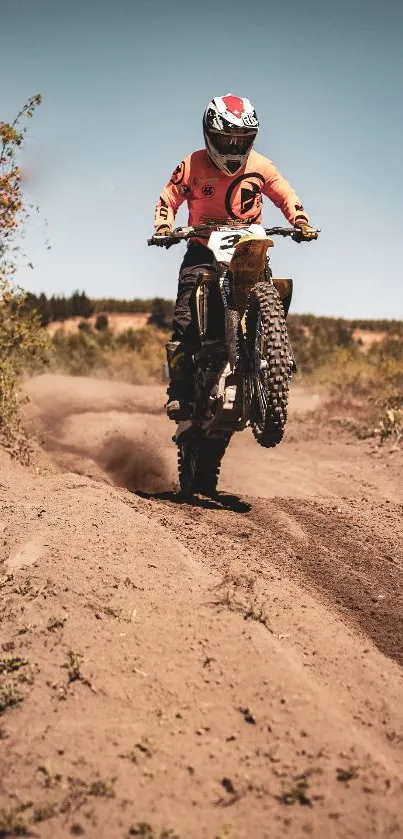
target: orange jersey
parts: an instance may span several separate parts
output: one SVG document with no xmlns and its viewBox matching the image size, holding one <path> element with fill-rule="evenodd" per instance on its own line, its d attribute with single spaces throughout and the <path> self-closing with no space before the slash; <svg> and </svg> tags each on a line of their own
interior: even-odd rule
<svg viewBox="0 0 403 839">
<path fill-rule="evenodd" d="M 267 196 L 283 213 L 289 223 L 293 225 L 297 218 L 309 221 L 300 199 L 290 185 L 280 174 L 272 162 L 267 158 L 252 150 L 243 168 L 233 176 L 224 175 L 211 161 L 205 149 L 191 154 L 177 166 L 169 182 L 162 192 L 155 214 L 155 224 L 156 232 L 162 226 L 168 226 L 172 228 L 178 208 L 186 199 L 189 211 L 188 224 L 192 226 L 211 223 L 232 224 L 242 222 L 249 223 L 261 223 L 262 194 Z"/>
</svg>

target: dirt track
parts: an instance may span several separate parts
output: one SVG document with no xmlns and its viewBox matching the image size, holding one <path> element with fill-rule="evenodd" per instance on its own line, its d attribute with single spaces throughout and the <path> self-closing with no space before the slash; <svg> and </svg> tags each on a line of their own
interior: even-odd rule
<svg viewBox="0 0 403 839">
<path fill-rule="evenodd" d="M 193 505 L 180 504 L 175 494 L 175 451 L 169 437 L 173 430 L 160 412 L 162 390 L 91 380 L 44 376 L 29 383 L 31 421 L 42 424 L 45 452 L 32 470 L 19 467 L 2 455 L 1 494 L 1 650 L 3 697 L 16 699 L 0 716 L 0 806 L 7 810 L 10 825 L 25 824 L 34 835 L 46 838 L 76 835 L 117 839 L 140 835 L 149 839 L 276 839 L 280 837 L 403 837 L 403 585 L 402 452 L 374 452 L 370 444 L 320 429 L 300 412 L 317 407 L 318 395 L 294 390 L 287 440 L 273 453 L 258 448 L 247 431 L 232 441 L 222 471 L 220 504 L 202 499 Z"/>
</svg>

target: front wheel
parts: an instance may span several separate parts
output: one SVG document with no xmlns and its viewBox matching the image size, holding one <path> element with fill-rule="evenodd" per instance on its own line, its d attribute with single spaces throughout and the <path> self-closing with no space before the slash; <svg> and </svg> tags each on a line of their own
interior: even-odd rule
<svg viewBox="0 0 403 839">
<path fill-rule="evenodd" d="M 293 358 L 286 325 L 283 307 L 278 293 L 274 286 L 266 282 L 259 282 L 252 291 L 249 298 L 246 319 L 246 336 L 251 369 L 250 384 L 250 394 L 251 426 L 256 440 L 262 447 L 274 447 L 282 440 L 286 424 L 289 384 L 293 367 Z"/>
</svg>

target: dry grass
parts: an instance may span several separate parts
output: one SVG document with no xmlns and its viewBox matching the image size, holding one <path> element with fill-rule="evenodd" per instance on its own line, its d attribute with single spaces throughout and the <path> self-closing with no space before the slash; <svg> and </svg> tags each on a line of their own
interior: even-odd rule
<svg viewBox="0 0 403 839">
<path fill-rule="evenodd" d="M 236 612 L 241 614 L 245 620 L 252 620 L 262 624 L 270 632 L 272 632 L 267 611 L 267 604 L 262 599 L 261 593 L 256 590 L 256 585 L 257 581 L 255 577 L 250 575 L 235 575 L 227 573 L 219 584 L 214 587 L 215 598 L 212 602 L 212 605 L 226 608 L 230 611 Z"/>
<path fill-rule="evenodd" d="M 48 340 L 36 314 L 26 308 L 24 295 L 0 274 L 0 444 L 19 460 L 26 463 L 30 458 L 30 446 L 21 421 L 20 408 L 19 383 L 23 371 L 45 361 L 48 348 Z"/>
<path fill-rule="evenodd" d="M 161 381 L 163 364 L 165 359 L 165 343 L 167 339 L 167 333 L 151 326 L 136 330 L 130 329 L 118 334 L 113 333 L 108 330 L 98 332 L 91 330 L 82 330 L 67 335 L 62 329 L 55 333 L 52 344 L 51 369 L 67 374 L 100 376 L 136 384 L 145 384 Z"/>
<path fill-rule="evenodd" d="M 6 682 L 6 683 L 0 686 L 0 715 L 4 713 L 8 709 L 15 706 L 23 701 L 23 696 L 19 692 L 14 683 L 10 682 Z"/>
<path fill-rule="evenodd" d="M 374 437 L 379 444 L 389 441 L 398 445 L 403 442 L 403 338 L 386 338 L 373 346 L 364 354 L 356 346 L 334 350 L 323 362 L 319 364 L 308 374 L 302 377 L 305 382 L 322 386 L 328 390 L 329 398 L 322 412 L 322 418 L 341 424 L 361 438 Z"/>
<path fill-rule="evenodd" d="M 0 810 L 0 835 L 1 839 L 8 837 L 24 836 L 29 835 L 28 827 L 19 808 L 12 810 Z"/>
</svg>

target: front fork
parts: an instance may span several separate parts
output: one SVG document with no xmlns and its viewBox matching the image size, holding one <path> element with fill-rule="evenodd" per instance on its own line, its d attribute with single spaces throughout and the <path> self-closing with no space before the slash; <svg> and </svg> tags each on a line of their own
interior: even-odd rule
<svg viewBox="0 0 403 839">
<path fill-rule="evenodd" d="M 224 310 L 225 334 L 226 344 L 231 371 L 239 373 L 245 372 L 245 365 L 246 359 L 240 313 L 241 309 L 234 284 L 234 278 L 231 269 L 227 268 L 224 273 L 220 278 L 219 283 L 220 292 Z"/>
</svg>

